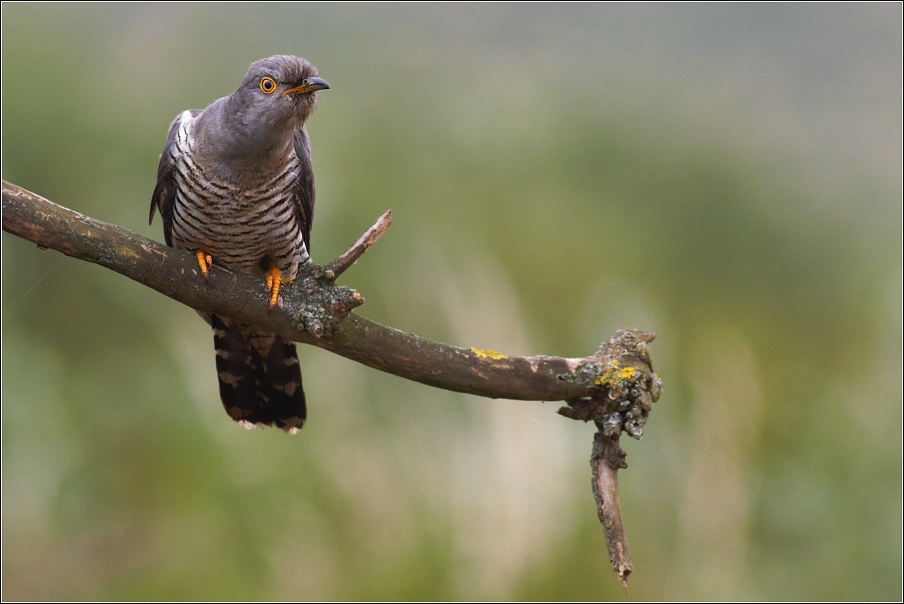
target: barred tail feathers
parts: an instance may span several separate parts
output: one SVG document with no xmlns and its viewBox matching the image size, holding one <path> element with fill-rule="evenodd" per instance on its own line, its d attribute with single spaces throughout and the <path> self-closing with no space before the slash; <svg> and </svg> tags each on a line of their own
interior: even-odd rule
<svg viewBox="0 0 904 604">
<path fill-rule="evenodd" d="M 246 428 L 252 428 L 257 425 L 276 426 L 289 433 L 295 433 L 303 427 L 306 416 L 306 407 L 299 362 L 294 344 L 271 332 L 263 332 L 255 327 L 238 323 L 228 318 L 212 315 L 210 319 L 213 330 L 217 369 L 221 399 L 227 414 Z"/>
</svg>

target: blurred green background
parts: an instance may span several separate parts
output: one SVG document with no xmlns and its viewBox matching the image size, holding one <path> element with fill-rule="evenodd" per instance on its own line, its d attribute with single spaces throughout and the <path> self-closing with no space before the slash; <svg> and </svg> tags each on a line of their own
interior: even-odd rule
<svg viewBox="0 0 904 604">
<path fill-rule="evenodd" d="M 621 474 L 622 504 L 636 570 L 625 593 L 611 570 L 589 486 L 590 427 L 558 417 L 555 403 L 495 401 L 441 391 L 386 375 L 311 347 L 299 346 L 309 406 L 309 423 L 296 438 L 274 430 L 245 432 L 226 416 L 218 399 L 211 333 L 192 310 L 99 267 L 2 235 L 2 597 L 19 600 L 215 599 L 894 600 L 902 598 L 902 177 L 902 5 L 810 6 L 480 6 L 2 5 L 2 177 L 68 207 L 162 241 L 161 225 L 145 223 L 159 155 L 172 117 L 234 91 L 253 59 L 291 53 L 311 59 L 331 85 L 309 123 L 318 191 L 312 248 L 317 262 L 333 259 L 387 208 L 393 208 L 394 227 L 342 280 L 367 297 L 361 315 L 432 339 L 515 354 L 585 356 L 621 326 L 654 330 L 653 360 L 666 386 L 641 442 L 625 442 L 630 468 Z"/>
</svg>

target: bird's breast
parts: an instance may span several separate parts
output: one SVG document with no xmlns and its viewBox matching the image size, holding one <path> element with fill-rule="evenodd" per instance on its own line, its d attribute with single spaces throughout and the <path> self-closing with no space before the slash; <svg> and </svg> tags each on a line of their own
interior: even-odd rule
<svg viewBox="0 0 904 604">
<path fill-rule="evenodd" d="M 293 278 L 298 265 L 309 260 L 304 243 L 299 215 L 296 209 L 296 184 L 302 167 L 294 152 L 266 169 L 250 162 L 247 170 L 234 170 L 234 178 L 224 178 L 192 137 L 189 123 L 180 127 L 175 144 L 175 174 L 176 190 L 172 228 L 173 247 L 193 251 L 202 250 L 214 257 L 214 262 L 231 269 L 260 275 L 272 260 L 289 279 Z"/>
</svg>

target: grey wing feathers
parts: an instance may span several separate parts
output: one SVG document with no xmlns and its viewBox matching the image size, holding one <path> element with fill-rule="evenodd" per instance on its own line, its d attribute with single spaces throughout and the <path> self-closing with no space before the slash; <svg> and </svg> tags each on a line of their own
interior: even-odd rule
<svg viewBox="0 0 904 604">
<path fill-rule="evenodd" d="M 294 147 L 301 166 L 295 189 L 295 206 L 298 220 L 301 227 L 303 238 L 309 254 L 310 252 L 310 235 L 313 218 L 315 194 L 312 163 L 311 162 L 310 141 L 306 130 L 302 128 L 294 133 Z"/>
<path fill-rule="evenodd" d="M 175 169 L 175 160 L 173 153 L 177 133 L 182 120 L 183 114 L 179 114 L 170 125 L 164 149 L 159 161 L 157 183 L 151 199 L 149 218 L 149 224 L 152 223 L 155 212 L 159 209 L 163 223 L 164 237 L 167 245 L 172 246 L 171 237 L 172 215 L 175 200 L 176 186 L 174 175 Z M 201 110 L 192 110 L 191 115 L 196 116 Z"/>
</svg>

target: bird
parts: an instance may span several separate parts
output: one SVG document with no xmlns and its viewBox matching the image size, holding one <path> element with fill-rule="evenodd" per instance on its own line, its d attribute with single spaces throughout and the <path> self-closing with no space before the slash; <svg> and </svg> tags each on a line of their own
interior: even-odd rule
<svg viewBox="0 0 904 604">
<path fill-rule="evenodd" d="M 308 60 L 289 55 L 276 55 L 253 62 L 236 92 L 211 102 L 206 108 L 182 111 L 171 123 L 158 167 L 157 182 L 151 199 L 149 225 L 158 210 L 162 218 L 164 239 L 168 246 L 194 254 L 207 284 L 213 265 L 264 278 L 269 296 L 269 313 L 277 303 L 280 286 L 293 281 L 300 265 L 310 262 L 310 242 L 315 196 L 310 140 L 305 124 L 317 104 L 317 91 L 331 88 Z M 278 334 L 222 316 L 198 312 L 212 326 L 220 397 L 227 414 L 245 428 L 273 425 L 292 435 L 298 432 L 306 421 L 306 402 L 295 344 Z"/>
</svg>

